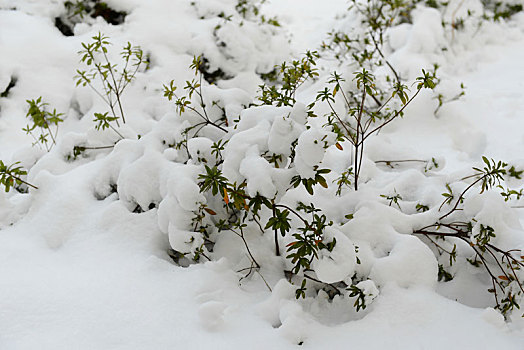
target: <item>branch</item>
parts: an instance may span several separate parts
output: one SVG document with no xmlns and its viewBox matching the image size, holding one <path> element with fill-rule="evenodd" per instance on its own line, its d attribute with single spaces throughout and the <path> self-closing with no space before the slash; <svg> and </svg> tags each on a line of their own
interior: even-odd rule
<svg viewBox="0 0 524 350">
<path fill-rule="evenodd" d="M 420 92 L 421 90 L 422 89 L 418 89 L 417 91 L 407 102 L 400 110 L 395 113 L 395 115 L 379 126 L 374 129 L 370 132 L 366 134 L 360 142 L 361 143 L 362 143 L 371 135 L 382 128 L 383 127 L 391 122 L 399 116 L 404 110 Z"/>
</svg>

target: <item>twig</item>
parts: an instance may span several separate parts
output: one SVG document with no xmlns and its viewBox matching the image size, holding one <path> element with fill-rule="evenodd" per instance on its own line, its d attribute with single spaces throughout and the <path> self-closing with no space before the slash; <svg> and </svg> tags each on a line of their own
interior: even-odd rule
<svg viewBox="0 0 524 350">
<path fill-rule="evenodd" d="M 365 99 L 367 94 L 366 91 L 366 87 L 364 84 L 363 91 L 362 100 L 361 100 L 359 112 L 357 116 L 357 125 L 356 142 L 354 147 L 355 149 L 355 164 L 354 183 L 355 191 L 359 190 L 358 189 L 358 182 L 360 170 L 360 166 L 362 158 L 362 153 L 359 159 L 359 147 L 363 145 L 363 140 L 365 136 L 362 130 L 361 120 L 364 107 Z M 359 144 L 359 137 L 362 133 L 362 140 Z"/>
<path fill-rule="evenodd" d="M 360 142 L 361 143 L 362 143 L 370 136 L 377 131 L 397 118 L 419 93 L 420 93 L 421 89 L 418 89 L 416 93 L 408 100 L 400 110 L 396 112 L 394 116 L 393 116 L 385 122 L 383 123 L 379 126 L 375 128 L 370 132 L 365 135 Z"/>
<path fill-rule="evenodd" d="M 484 179 L 487 175 L 485 175 L 483 176 L 472 183 L 461 193 L 455 204 L 451 210 L 439 218 L 439 221 L 443 219 L 452 214 L 456 210 L 458 206 L 461 202 L 464 196 L 464 194 L 476 184 L 480 181 Z"/>
<path fill-rule="evenodd" d="M 386 64 L 394 74 L 397 81 L 400 85 L 401 80 L 395 69 L 393 67 L 385 57 L 380 49 L 378 44 L 376 40 L 372 34 L 371 35 L 371 32 L 369 36 L 371 37 L 377 51 L 382 58 Z"/>
<path fill-rule="evenodd" d="M 330 287 L 334 290 L 336 295 L 340 295 L 342 294 L 339 289 L 332 284 L 330 283 L 323 282 L 319 280 L 304 273 L 304 275 L 303 273 L 304 278 L 317 282 Z"/>
<path fill-rule="evenodd" d="M 278 235 L 277 228 L 275 228 L 274 231 L 275 250 L 275 252 L 276 256 L 280 256 L 280 251 L 278 239 Z M 276 217 L 276 208 L 274 203 L 273 202 L 272 209 L 272 213 L 273 217 Z"/>
<path fill-rule="evenodd" d="M 12 175 L 9 176 L 16 180 L 21 182 L 22 183 L 35 189 L 38 189 L 38 187 L 27 182 L 16 176 Z"/>
</svg>

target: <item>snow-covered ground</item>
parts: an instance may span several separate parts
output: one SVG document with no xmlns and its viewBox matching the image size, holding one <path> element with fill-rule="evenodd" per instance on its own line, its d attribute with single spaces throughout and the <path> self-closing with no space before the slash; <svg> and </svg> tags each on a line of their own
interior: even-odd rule
<svg viewBox="0 0 524 350">
<path fill-rule="evenodd" d="M 324 281 L 348 272 L 370 275 L 380 289 L 379 296 L 364 310 L 357 313 L 347 295 L 331 298 L 323 291 L 296 301 L 295 287 L 284 278 L 285 259 L 273 255 L 272 235 L 247 234 L 261 269 L 244 280 L 238 270 L 250 265 L 241 240 L 229 231 L 220 234 L 209 261 L 184 267 L 176 266 L 167 251 L 185 244 L 182 227 L 200 195 L 193 180 L 202 168 L 201 164 L 183 165 L 181 152 L 163 145 L 173 143 L 182 128 L 172 103 L 163 98 L 162 85 L 173 79 L 180 83 L 195 76 L 188 67 L 194 55 L 202 54 L 233 79 L 220 81 L 205 91 L 225 99 L 227 116 L 241 116 L 236 133 L 225 152 L 224 173 L 250 180 L 248 190 L 268 191 L 277 186 L 277 175 L 258 163 L 262 158 L 249 152 L 267 145 L 278 121 L 270 109 L 245 109 L 262 83 L 258 73 L 267 73 L 273 66 L 320 45 L 330 29 L 344 27 L 345 0 L 268 0 L 261 8 L 268 17 L 277 16 L 281 27 L 258 26 L 248 21 L 240 27 L 217 17 L 219 12 L 232 13 L 235 0 L 200 0 L 194 5 L 182 0 L 107 0 L 114 9 L 129 12 L 123 25 L 110 25 L 100 18 L 75 25 L 75 36 L 63 37 L 53 20 L 64 12 L 62 0 L 0 0 L 0 94 L 14 76 L 17 84 L 0 101 L 0 159 L 9 164 L 18 161 L 29 170 L 27 180 L 39 188 L 26 194 L 0 191 L 0 349 L 170 349 L 182 346 L 197 349 L 320 349 L 348 348 L 365 349 L 524 349 L 524 322 L 518 309 L 507 320 L 495 309 L 486 276 L 471 267 L 451 269 L 455 278 L 449 282 L 437 282 L 438 263 L 428 246 L 410 233 L 436 215 L 436 209 L 424 214 L 408 215 L 379 196 L 400 192 L 405 200 L 398 206 L 409 212 L 419 198 L 438 208 L 435 198 L 445 191 L 445 186 L 471 173 L 471 167 L 481 165 L 481 155 L 524 165 L 524 13 L 518 14 L 508 23 L 486 23 L 478 32 L 446 33 L 440 29 L 440 14 L 434 9 L 417 8 L 413 25 L 405 25 L 391 33 L 390 60 L 410 83 L 422 68 L 439 63 L 443 92 L 453 97 L 463 82 L 466 96 L 443 105 L 435 115 L 437 103 L 430 92 L 423 92 L 403 116 L 369 140 L 362 176 L 369 185 L 354 196 L 350 193 L 336 199 L 331 190 L 314 190 L 322 209 L 340 219 L 335 233 L 341 251 L 315 265 L 315 273 Z M 99 31 L 107 35 L 117 49 L 130 40 L 151 56 L 151 70 L 140 72 L 123 96 L 127 122 L 118 130 L 126 137 L 112 149 L 93 150 L 73 162 L 65 159 L 75 145 L 108 146 L 117 140 L 113 130 L 94 130 L 93 113 L 106 110 L 103 101 L 88 88 L 76 87 L 73 77 L 81 66 L 77 52 Z M 505 231 L 500 241 L 506 248 L 524 248 L 524 209 L 510 207 L 499 195 L 473 195 L 464 208 Z M 41 97 L 65 116 L 58 132 L 58 144 L 48 153 L 32 145 L 33 139 L 21 130 L 26 126 L 27 100 Z M 393 170 L 372 161 L 436 158 L 441 167 L 427 176 L 414 164 L 400 164 Z M 321 163 L 341 172 L 348 161 L 331 146 Z M 326 72 L 322 72 L 322 80 L 305 86 L 300 97 L 306 100 L 324 85 Z M 357 242 L 362 265 L 347 264 Z M 310 156 L 300 142 L 296 156 L 306 162 Z M 306 133 L 297 116 L 291 133 Z M 284 199 L 289 202 L 305 198 L 303 193 L 294 192 Z M 111 192 L 110 185 L 118 185 L 118 193 Z M 345 245 L 351 247 L 351 254 L 341 250 Z M 341 219 L 352 212 L 352 221 Z M 243 158 L 234 158 L 240 148 Z M 145 211 L 135 213 L 137 204 Z"/>
</svg>

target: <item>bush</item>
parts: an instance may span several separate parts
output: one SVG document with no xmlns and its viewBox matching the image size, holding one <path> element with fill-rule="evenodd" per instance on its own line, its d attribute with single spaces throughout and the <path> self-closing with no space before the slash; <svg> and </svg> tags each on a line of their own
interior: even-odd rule
<svg viewBox="0 0 524 350">
<path fill-rule="evenodd" d="M 270 32 L 278 29 L 278 21 L 261 18 L 257 2 L 239 1 L 225 12 L 205 11 L 200 1 L 191 4 L 202 16 L 219 22 L 213 32 L 218 47 L 193 58 L 190 68 L 195 77 L 180 85 L 175 79 L 163 85 L 163 95 L 172 103 L 178 119 L 168 115 L 146 136 L 123 142 L 104 160 L 109 169 L 96 180 L 95 197 L 103 199 L 113 192 L 136 214 L 157 208 L 160 229 L 169 235 L 170 255 L 182 266 L 215 258 L 215 248 L 232 236 L 243 246 L 242 256 L 236 260 L 242 280 L 257 275 L 270 290 L 272 281 L 265 277 L 267 268 L 295 284 L 297 299 L 315 295 L 323 289 L 331 299 L 338 296 L 348 299 L 357 311 L 366 309 L 378 296 L 382 287 L 391 279 L 403 286 L 453 280 L 458 265 L 482 268 L 491 283 L 496 307 L 507 316 L 518 308 L 524 294 L 522 269 L 524 261 L 520 251 L 503 246 L 497 239 L 509 230 L 489 214 L 489 204 L 501 204 L 493 213 L 508 209 L 503 204 L 521 198 L 523 189 L 509 187 L 509 180 L 519 180 L 523 172 L 518 166 L 483 158 L 482 165 L 473 168 L 473 174 L 443 185 L 442 193 L 425 195 L 417 188 L 432 187 L 442 179 L 434 173 L 443 163 L 436 158 L 372 160 L 367 154 L 369 141 L 389 125 L 400 120 L 411 104 L 427 90 L 429 95 L 438 84 L 437 66 L 426 67 L 418 77 L 407 81 L 388 58 L 386 33 L 395 25 L 411 21 L 411 12 L 422 1 L 353 1 L 350 11 L 359 18 L 356 32 L 333 31 L 319 51 L 308 51 L 300 58 L 267 68 L 267 60 L 256 60 L 256 68 L 267 80 L 254 100 L 236 90 L 234 94 L 213 84 L 237 73 L 238 52 L 233 52 L 225 65 L 220 58 L 228 57 L 227 42 L 220 42 L 221 29 L 237 30 L 242 26 L 261 26 Z M 108 59 L 109 39 L 100 33 L 79 52 L 88 71 L 77 70 L 77 85 L 89 86 L 107 104 L 109 111 L 95 114 L 96 129 L 110 128 L 122 138 L 118 129 L 126 120 L 121 97 L 126 88 L 148 62 L 142 51 L 129 43 L 122 49 L 120 66 Z M 49 133 L 53 145 L 57 134 L 49 130 L 49 125 L 58 125 L 60 114 L 47 112 L 41 98 L 28 101 L 34 126 L 27 126 L 27 133 L 39 129 Z M 33 186 L 21 179 L 28 173 L 16 164 L 7 166 L 0 162 L 1 182 L 7 190 L 17 185 Z M 407 165 L 410 179 L 378 185 L 373 182 L 380 173 L 379 164 L 386 164 L 386 172 Z M 323 59 L 337 58 L 345 74 L 320 70 Z M 74 159 L 91 147 L 75 145 L 69 159 Z M 426 0 L 428 5 L 441 9 L 448 5 Z M 448 100 L 435 92 L 439 107 Z M 47 133 L 39 138 L 48 148 Z M 460 30 L 457 22 L 453 22 L 451 32 Z M 392 228 L 394 222 L 402 222 L 402 229 Z M 221 252 L 234 257 L 238 252 Z M 388 271 L 390 262 L 397 268 Z"/>
</svg>

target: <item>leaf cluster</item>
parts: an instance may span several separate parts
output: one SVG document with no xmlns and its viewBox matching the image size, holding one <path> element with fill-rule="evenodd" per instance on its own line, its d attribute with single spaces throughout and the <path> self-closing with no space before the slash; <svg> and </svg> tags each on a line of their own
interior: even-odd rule
<svg viewBox="0 0 524 350">
<path fill-rule="evenodd" d="M 22 180 L 22 176 L 27 175 L 27 171 L 20 166 L 17 165 L 21 162 L 16 162 L 10 165 L 6 165 L 1 159 L 0 161 L 0 184 L 4 186 L 5 192 L 9 192 L 11 188 L 19 186 L 23 184 L 27 185 L 36 189 L 36 187 Z"/>
<path fill-rule="evenodd" d="M 500 185 L 500 182 L 504 180 L 504 176 L 507 172 L 506 168 L 508 164 L 501 161 L 496 162 L 495 160 L 491 159 L 491 161 L 484 156 L 483 155 L 482 159 L 485 165 L 483 168 L 473 167 L 473 170 L 478 171 L 477 176 L 479 176 L 481 180 L 481 193 L 492 188 L 492 187 L 496 185 Z"/>
<path fill-rule="evenodd" d="M 331 252 L 336 244 L 336 238 L 329 242 L 325 242 L 323 235 L 325 228 L 334 224 L 327 221 L 327 216 L 323 214 L 316 214 L 321 211 L 312 205 L 314 204 L 306 205 L 300 202 L 296 209 L 312 215 L 310 220 L 301 217 L 304 226 L 297 228 L 298 232 L 292 234 L 295 240 L 287 245 L 287 249 L 288 255 L 285 257 L 289 259 L 294 266 L 291 271 L 297 275 L 302 270 L 303 272 L 310 270 L 312 261 L 319 258 L 318 253 L 320 249 L 325 249 Z"/>
<path fill-rule="evenodd" d="M 260 85 L 260 95 L 258 98 L 262 104 L 281 106 L 293 106 L 296 102 L 296 93 L 299 87 L 309 79 L 314 79 L 319 76 L 316 66 L 316 61 L 319 57 L 318 51 L 307 51 L 302 59 L 294 60 L 290 63 L 283 62 L 281 66 L 277 66 L 280 83 L 279 85 Z"/>
<path fill-rule="evenodd" d="M 186 94 L 180 97 L 177 93 L 177 86 L 173 79 L 167 84 L 163 84 L 163 96 L 170 101 L 174 101 L 177 113 L 182 117 L 186 112 L 190 112 L 198 117 L 201 120 L 198 122 L 194 122 L 182 132 L 186 139 L 177 146 L 180 147 L 185 146 L 187 150 L 187 139 L 198 136 L 199 132 L 207 126 L 211 126 L 225 133 L 229 131 L 225 128 L 228 124 L 225 111 L 218 101 L 213 101 L 211 105 L 221 111 L 221 117 L 217 119 L 210 114 L 209 108 L 206 104 L 202 89 L 203 81 L 203 69 L 205 61 L 202 55 L 198 56 L 194 56 L 190 67 L 194 72 L 196 79 L 186 81 L 184 88 Z M 226 142 L 220 140 L 217 142 Z"/>
<path fill-rule="evenodd" d="M 302 184 L 309 194 L 312 195 L 314 194 L 314 186 L 318 184 L 324 188 L 328 188 L 327 182 L 323 175 L 331 172 L 331 169 L 320 169 L 319 170 L 317 166 L 316 172 L 314 178 L 303 178 L 298 174 L 292 177 L 291 184 L 293 188 L 297 188 Z"/>
<path fill-rule="evenodd" d="M 24 128 L 22 130 L 33 137 L 34 141 L 33 146 L 37 144 L 44 146 L 47 151 L 50 151 L 52 147 L 56 144 L 56 139 L 58 131 L 58 125 L 64 120 L 60 118 L 64 113 L 58 113 L 54 108 L 52 112 L 47 110 L 48 103 L 43 102 L 41 96 L 36 99 L 26 101 L 29 106 L 26 117 L 29 118 L 31 123 Z"/>
<path fill-rule="evenodd" d="M 351 297 L 356 298 L 354 304 L 354 306 L 357 312 L 361 309 L 366 309 L 366 306 L 367 307 L 365 298 L 366 296 L 363 290 L 356 286 L 357 285 L 352 285 L 347 288 L 347 289 L 350 293 L 349 292 L 349 297 Z"/>
<path fill-rule="evenodd" d="M 123 68 L 109 60 L 108 49 L 111 44 L 108 37 L 99 32 L 99 33 L 91 38 L 93 42 L 87 43 L 82 43 L 82 49 L 78 52 L 81 57 L 81 62 L 87 66 L 88 70 L 77 70 L 76 81 L 76 85 L 88 86 L 103 100 L 110 110 L 111 116 L 108 116 L 109 112 L 105 113 L 98 113 L 94 121 L 98 123 L 102 122 L 96 129 L 109 127 L 123 138 L 121 134 L 113 127 L 112 122 L 116 122 L 116 126 L 120 126 L 119 122 L 120 118 L 125 124 L 125 116 L 122 101 L 122 96 L 125 90 L 134 79 L 139 71 L 144 67 L 147 69 L 148 61 L 141 48 L 128 42 L 123 48 L 120 54 L 122 61 Z M 99 89 L 95 83 L 95 79 L 101 84 L 103 89 Z"/>
</svg>

